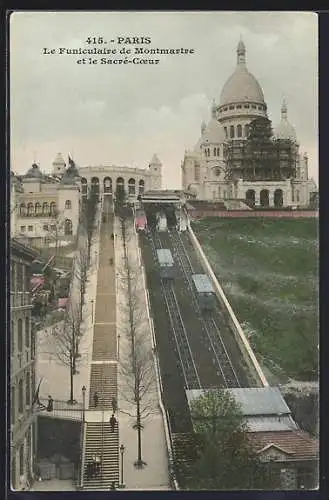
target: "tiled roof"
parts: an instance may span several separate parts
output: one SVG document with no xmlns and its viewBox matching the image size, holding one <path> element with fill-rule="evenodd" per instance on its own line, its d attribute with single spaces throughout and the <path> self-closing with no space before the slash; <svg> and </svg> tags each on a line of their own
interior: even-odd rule
<svg viewBox="0 0 329 500">
<path fill-rule="evenodd" d="M 288 453 L 287 460 L 304 460 L 317 458 L 319 454 L 319 444 L 317 440 L 309 436 L 306 432 L 300 431 L 279 431 L 275 432 L 262 432 L 248 433 L 249 438 L 256 451 L 259 452 L 270 445 L 275 446 Z"/>
</svg>

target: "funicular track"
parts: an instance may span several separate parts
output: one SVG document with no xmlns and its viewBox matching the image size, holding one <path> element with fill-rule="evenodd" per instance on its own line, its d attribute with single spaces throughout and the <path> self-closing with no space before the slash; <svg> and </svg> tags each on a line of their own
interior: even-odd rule
<svg viewBox="0 0 329 500">
<path fill-rule="evenodd" d="M 185 382 L 185 387 L 189 389 L 199 389 L 202 387 L 191 349 L 188 338 L 174 289 L 170 281 L 165 281 L 161 280 L 161 287 L 163 295 L 167 308 L 169 317 L 176 343 L 178 355 L 180 360 Z M 162 244 L 159 236 L 156 232 L 154 238 L 151 238 L 153 254 L 155 259 L 157 258 L 156 253 L 156 248 L 155 241 L 157 244 L 157 248 L 162 248 Z"/>
<path fill-rule="evenodd" d="M 193 284 L 191 276 L 194 272 L 200 272 L 200 270 L 195 270 L 185 246 L 180 233 L 173 231 L 168 233 L 176 260 L 182 272 L 186 286 L 189 290 L 194 309 L 197 311 L 200 320 L 208 343 L 208 346 L 212 351 L 216 361 L 218 372 L 222 381 L 221 386 L 229 388 L 232 387 L 240 387 L 240 381 L 232 362 L 231 358 L 227 350 L 223 341 L 219 326 L 212 314 L 205 315 L 201 313 L 196 293 Z"/>
</svg>

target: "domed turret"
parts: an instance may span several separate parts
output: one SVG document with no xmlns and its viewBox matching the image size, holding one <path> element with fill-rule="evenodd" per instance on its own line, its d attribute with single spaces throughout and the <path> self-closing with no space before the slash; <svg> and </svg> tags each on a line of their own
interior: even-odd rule
<svg viewBox="0 0 329 500">
<path fill-rule="evenodd" d="M 39 166 L 35 163 L 33 163 L 32 166 L 27 172 L 25 176 L 27 178 L 35 178 L 35 179 L 39 178 L 39 179 L 43 177 L 43 175 L 40 170 Z"/>
<path fill-rule="evenodd" d="M 237 47 L 237 65 L 234 72 L 224 85 L 220 98 L 220 106 L 235 103 L 248 102 L 264 104 L 264 96 L 261 87 L 256 79 L 248 70 L 246 64 L 246 51 L 245 46 L 242 40 L 240 40 Z"/>
<path fill-rule="evenodd" d="M 200 140 L 200 145 L 205 144 L 215 144 L 223 142 L 225 140 L 223 128 L 219 123 L 216 118 L 216 105 L 214 100 L 211 107 L 211 118 L 204 131 Z"/>
<path fill-rule="evenodd" d="M 294 128 L 290 123 L 288 120 L 287 113 L 287 106 L 285 100 L 283 100 L 281 108 L 281 120 L 280 122 L 277 126 L 274 131 L 274 136 L 276 139 L 289 140 L 289 139 L 295 141 L 297 140 L 296 132 Z"/>
<path fill-rule="evenodd" d="M 162 164 L 157 155 L 155 154 L 154 154 L 149 164 L 150 168 L 152 166 L 162 166 Z"/>
<path fill-rule="evenodd" d="M 53 175 L 61 175 L 64 173 L 66 165 L 62 155 L 61 153 L 57 153 L 56 157 L 53 162 L 52 164 L 53 168 L 53 172 L 52 170 Z"/>
</svg>

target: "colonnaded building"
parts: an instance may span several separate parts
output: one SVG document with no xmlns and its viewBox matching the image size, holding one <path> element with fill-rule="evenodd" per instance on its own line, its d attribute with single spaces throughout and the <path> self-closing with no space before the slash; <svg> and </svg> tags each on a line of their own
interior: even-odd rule
<svg viewBox="0 0 329 500">
<path fill-rule="evenodd" d="M 317 188 L 313 179 L 308 178 L 308 153 L 300 153 L 296 131 L 289 121 L 286 102 L 281 103 L 281 121 L 274 128 L 272 137 L 271 123 L 268 119 L 267 108 L 262 88 L 256 79 L 248 70 L 246 62 L 246 51 L 244 43 L 240 40 L 237 47 L 237 64 L 235 70 L 223 87 L 218 105 L 213 101 L 209 124 L 203 122 L 201 126 L 201 136 L 193 150 L 186 151 L 182 165 L 182 188 L 200 200 L 244 200 L 249 206 L 276 207 L 307 207 L 317 195 Z M 251 152 L 248 142 L 252 128 L 258 123 L 270 129 L 265 147 L 258 147 Z"/>
<path fill-rule="evenodd" d="M 22 175 L 11 174 L 11 236 L 23 238 L 30 243 L 51 244 L 52 240 L 74 240 L 78 229 L 81 198 L 91 193 L 98 194 L 100 198 L 109 195 L 115 196 L 117 189 L 124 189 L 129 201 L 135 201 L 144 191 L 161 189 L 162 179 L 162 165 L 156 154 L 154 154 L 147 168 L 137 168 L 117 166 L 105 166 L 101 165 L 82 167 L 77 166 L 69 156 L 69 166 L 67 166 L 62 154 L 58 153 L 52 164 L 52 172 L 47 174 L 35 163 Z"/>
</svg>

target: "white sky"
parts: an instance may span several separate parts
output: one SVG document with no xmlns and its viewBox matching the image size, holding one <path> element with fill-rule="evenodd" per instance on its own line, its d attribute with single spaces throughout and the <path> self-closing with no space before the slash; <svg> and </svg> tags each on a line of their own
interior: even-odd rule
<svg viewBox="0 0 329 500">
<path fill-rule="evenodd" d="M 201 119 L 209 120 L 212 98 L 218 103 L 222 87 L 235 68 L 237 43 L 242 35 L 247 51 L 247 66 L 262 86 L 273 126 L 279 121 L 282 97 L 286 99 L 288 106 L 288 118 L 296 128 L 302 151 L 309 153 L 310 175 L 318 181 L 318 31 L 316 14 L 299 12 L 266 13 L 194 12 L 151 13 L 96 12 L 16 12 L 11 16 L 10 31 L 11 134 L 12 162 L 11 169 L 18 173 L 25 173 L 35 158 L 44 171 L 50 171 L 52 162 L 57 152 L 62 152 L 65 159 L 70 152 L 79 166 L 103 164 L 146 167 L 153 154 L 157 153 L 163 164 L 163 185 L 168 188 L 180 187 L 181 178 L 180 167 L 185 148 L 192 148 L 199 138 Z M 153 42 L 145 48 L 195 48 L 195 54 L 187 56 L 143 56 L 162 59 L 158 65 L 77 65 L 76 60 L 85 57 L 112 57 L 104 55 L 94 56 L 42 55 L 43 48 L 91 48 L 84 41 L 90 36 L 102 36 L 108 40 L 121 36 L 150 36 Z M 124 47 L 109 43 L 104 47 L 111 48 Z"/>
</svg>

